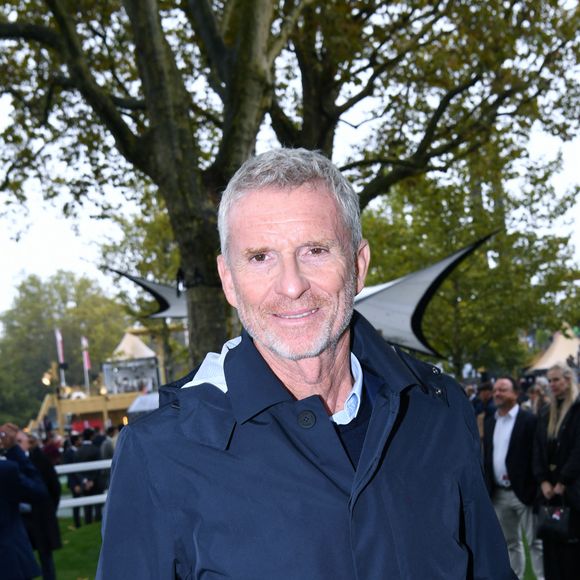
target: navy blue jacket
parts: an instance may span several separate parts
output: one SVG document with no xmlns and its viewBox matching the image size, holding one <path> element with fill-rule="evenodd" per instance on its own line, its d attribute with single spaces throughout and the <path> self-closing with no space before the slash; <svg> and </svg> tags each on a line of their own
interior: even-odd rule
<svg viewBox="0 0 580 580">
<path fill-rule="evenodd" d="M 370 398 L 374 406 L 358 467 L 354 470 L 318 395 L 296 401 L 268 367 L 245 332 L 240 343 L 225 354 L 223 376 L 228 391 L 203 382 L 192 388 L 179 388 L 190 381 L 194 373 L 163 390 L 170 402 L 122 430 L 113 464 L 111 485 L 106 507 L 98 579 L 163 579 L 308 580 L 463 580 L 467 579 L 514 580 L 503 538 L 487 493 L 482 472 L 479 437 L 472 409 L 460 386 L 434 368 L 388 346 L 365 319 L 355 313 L 352 326 L 352 349 L 365 371 L 380 378 Z"/>
<path fill-rule="evenodd" d="M 36 562 L 31 545 L 19 512 L 19 503 L 40 500 L 48 497 L 48 492 L 39 474 L 22 450 L 17 445 L 6 452 L 6 459 L 0 459 L 0 577 L 4 580 L 26 580 L 40 575 L 40 570 Z"/>
</svg>

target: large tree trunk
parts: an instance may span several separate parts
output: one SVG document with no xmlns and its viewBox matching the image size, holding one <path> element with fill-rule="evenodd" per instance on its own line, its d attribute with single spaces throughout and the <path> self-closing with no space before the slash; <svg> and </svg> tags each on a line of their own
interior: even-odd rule
<svg viewBox="0 0 580 580">
<path fill-rule="evenodd" d="M 194 366 L 199 364 L 207 352 L 217 350 L 216 345 L 221 345 L 227 338 L 226 318 L 228 308 L 222 293 L 215 288 L 198 286 L 187 290 L 187 298 L 189 318 L 189 327 L 188 327 L 190 351 Z"/>
<path fill-rule="evenodd" d="M 219 238 L 217 230 L 216 204 L 209 201 L 215 199 L 215 190 L 201 186 L 201 195 L 194 195 L 193 191 L 177 192 L 171 202 L 174 208 L 170 213 L 174 234 L 179 246 L 187 298 L 189 346 L 191 358 L 194 365 L 199 364 L 207 352 L 219 349 L 228 336 L 226 321 L 229 308 L 223 295 L 216 265 L 216 259 L 219 249 Z M 176 206 L 181 201 L 188 201 L 179 210 Z M 167 203 L 168 192 L 163 192 Z M 200 211 L 205 205 L 205 211 Z"/>
</svg>

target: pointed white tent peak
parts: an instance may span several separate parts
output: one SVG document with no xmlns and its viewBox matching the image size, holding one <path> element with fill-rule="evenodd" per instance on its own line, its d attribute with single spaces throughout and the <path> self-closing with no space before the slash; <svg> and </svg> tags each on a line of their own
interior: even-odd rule
<svg viewBox="0 0 580 580">
<path fill-rule="evenodd" d="M 576 336 L 571 328 L 567 327 L 565 333 L 560 331 L 556 332 L 550 345 L 534 362 L 527 372 L 544 371 L 559 363 L 565 363 L 570 356 L 577 362 L 580 355 L 580 339 Z"/>
<path fill-rule="evenodd" d="M 427 305 L 443 281 L 457 265 L 490 237 L 488 236 L 423 269 L 392 281 L 365 288 L 355 298 L 355 307 L 388 341 L 424 354 L 441 357 L 427 342 L 422 330 L 422 321 Z"/>
<path fill-rule="evenodd" d="M 143 341 L 136 336 L 130 333 L 125 333 L 120 343 L 115 349 L 111 358 L 112 361 L 139 359 L 146 358 L 152 358 L 156 356 L 154 351 L 147 346 Z"/>
<path fill-rule="evenodd" d="M 159 306 L 158 311 L 151 315 L 150 318 L 187 318 L 187 306 L 185 294 L 178 291 L 176 287 L 147 280 L 115 269 L 110 270 L 130 280 L 141 287 L 155 298 Z"/>
</svg>

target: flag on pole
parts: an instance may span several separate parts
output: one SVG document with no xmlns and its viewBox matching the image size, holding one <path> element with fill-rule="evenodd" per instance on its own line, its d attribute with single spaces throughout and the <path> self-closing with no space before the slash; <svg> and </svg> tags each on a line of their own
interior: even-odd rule
<svg viewBox="0 0 580 580">
<path fill-rule="evenodd" d="M 57 350 L 58 361 L 61 365 L 65 363 L 64 355 L 63 340 L 62 335 L 59 329 L 55 327 L 54 333 L 55 331 L 55 335 Z"/>
<path fill-rule="evenodd" d="M 81 344 L 83 360 L 83 367 L 85 371 L 91 370 L 91 364 L 89 354 L 89 342 L 87 338 L 81 335 Z"/>
</svg>

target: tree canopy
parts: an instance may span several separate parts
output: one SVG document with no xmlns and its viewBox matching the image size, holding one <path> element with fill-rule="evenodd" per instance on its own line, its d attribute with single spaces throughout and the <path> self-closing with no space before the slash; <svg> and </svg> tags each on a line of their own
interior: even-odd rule
<svg viewBox="0 0 580 580">
<path fill-rule="evenodd" d="M 113 350 L 120 341 L 129 322 L 121 305 L 106 296 L 95 283 L 84 277 L 77 277 L 69 272 L 59 271 L 45 281 L 32 274 L 18 286 L 18 293 L 11 308 L 0 316 L 1 333 L 0 338 L 0 422 L 13 421 L 23 425 L 38 412 L 39 403 L 48 390 L 41 384 L 42 375 L 58 360 L 54 330 L 59 327 L 63 338 L 65 361 L 68 365 L 66 372 L 67 385 L 84 385 L 81 342 L 81 336 L 88 338 L 92 378 L 98 373 L 102 363 L 112 355 Z"/>
<path fill-rule="evenodd" d="M 491 171 L 482 171 L 481 165 L 471 164 L 467 173 L 445 184 L 437 183 L 424 175 L 394 187 L 388 202 L 365 213 L 363 222 L 365 233 L 375 251 L 369 277 L 369 284 L 393 279 L 429 265 L 495 230 L 495 234 L 448 278 L 428 306 L 423 323 L 424 334 L 435 349 L 446 356 L 447 369 L 460 378 L 466 364 L 493 372 L 519 374 L 529 363 L 533 352 L 526 339 L 540 329 L 556 329 L 568 322 L 576 322 L 578 314 L 577 288 L 574 284 L 580 277 L 580 271 L 566 236 L 544 234 L 550 224 L 574 202 L 574 193 L 556 199 L 553 189 L 546 177 L 554 168 L 547 168 L 544 175 L 534 163 L 524 171 L 517 187 L 505 188 L 498 176 L 513 172 L 502 164 L 512 165 L 514 161 L 508 156 Z M 538 197 L 545 201 L 540 212 L 535 201 Z"/>
<path fill-rule="evenodd" d="M 578 130 L 578 3 L 553 0 L 493 0 L 477 3 L 466 0 L 389 2 L 333 0 L 246 0 L 122 1 L 8 0 L 0 8 L 0 91 L 11 96 L 13 122 L 1 135 L 5 160 L 1 166 L 0 185 L 24 202 L 26 181 L 37 179 L 48 198 L 58 196 L 69 213 L 90 199 L 99 202 L 105 215 L 114 210 L 107 202 L 111 187 L 137 197 L 143 183 L 153 186 L 165 205 L 179 251 L 187 289 L 192 357 L 197 359 L 223 342 L 226 334 L 226 305 L 219 291 L 214 259 L 218 246 L 215 224 L 218 199 L 229 177 L 256 148 L 259 139 L 294 147 L 316 148 L 340 160 L 359 191 L 362 208 L 407 180 L 425 177 L 443 185 L 451 169 L 465 168 L 476 159 L 480 165 L 494 165 L 495 158 L 482 159 L 487 145 L 494 140 L 525 158 L 527 137 L 534 123 L 565 140 Z"/>
</svg>

